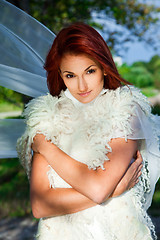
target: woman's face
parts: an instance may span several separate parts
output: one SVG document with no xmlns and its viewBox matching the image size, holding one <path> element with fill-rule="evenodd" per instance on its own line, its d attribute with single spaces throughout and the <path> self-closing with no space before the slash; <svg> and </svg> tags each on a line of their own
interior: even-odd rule
<svg viewBox="0 0 160 240">
<path fill-rule="evenodd" d="M 66 86 L 69 90 L 72 95 L 80 102 L 84 103 L 88 103 L 90 102 L 97 97 L 103 88 L 104 80 L 104 73 L 102 69 L 99 64 L 94 60 L 88 56 L 83 54 L 77 55 L 69 54 L 69 53 L 64 55 L 61 62 L 60 67 L 61 76 Z"/>
</svg>

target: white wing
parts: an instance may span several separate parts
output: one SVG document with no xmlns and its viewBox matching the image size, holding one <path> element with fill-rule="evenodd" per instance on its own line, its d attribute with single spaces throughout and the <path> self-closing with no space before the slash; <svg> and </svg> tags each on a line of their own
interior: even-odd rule
<svg viewBox="0 0 160 240">
<path fill-rule="evenodd" d="M 48 92 L 46 81 L 46 74 L 43 68 L 44 61 L 48 51 L 56 35 L 35 19 L 6 1 L 0 0 L 0 71 L 0 85 L 32 97 L 36 97 L 45 93 Z M 15 157 L 17 156 L 15 148 L 17 139 L 20 136 L 24 130 L 24 124 L 22 120 L 14 120 L 0 120 L 0 157 Z"/>
</svg>

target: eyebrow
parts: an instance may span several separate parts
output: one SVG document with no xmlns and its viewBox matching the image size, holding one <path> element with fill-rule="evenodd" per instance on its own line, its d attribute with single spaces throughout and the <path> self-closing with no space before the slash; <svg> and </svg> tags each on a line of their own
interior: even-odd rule
<svg viewBox="0 0 160 240">
<path fill-rule="evenodd" d="M 91 65 L 84 70 L 85 71 L 87 71 L 90 67 L 95 66 L 97 66 L 93 64 Z M 73 74 L 75 73 L 65 70 L 67 71 L 62 72 L 64 73 L 66 72 L 72 74 Z"/>
</svg>

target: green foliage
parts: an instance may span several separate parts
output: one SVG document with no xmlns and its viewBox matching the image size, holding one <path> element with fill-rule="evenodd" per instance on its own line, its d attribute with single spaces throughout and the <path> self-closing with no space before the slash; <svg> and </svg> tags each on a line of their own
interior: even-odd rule
<svg viewBox="0 0 160 240">
<path fill-rule="evenodd" d="M 126 80 L 128 75 L 128 74 L 130 71 L 131 67 L 125 63 L 123 65 L 119 66 L 118 67 L 119 72 Z"/>
<path fill-rule="evenodd" d="M 21 102 L 22 100 L 22 95 L 10 89 L 0 86 L 0 103 L 6 101 L 12 101 L 9 99 L 13 99 L 12 102 L 14 101 L 15 103 L 17 102 Z"/>
<path fill-rule="evenodd" d="M 142 66 L 128 66 L 125 64 L 120 67 L 119 71 L 123 78 L 125 79 L 136 86 L 140 88 L 148 87 L 153 85 L 153 78 L 151 74 L 147 71 L 147 69 Z"/>
<path fill-rule="evenodd" d="M 0 159 L 0 177 L 1 175 L 0 182 L 0 216 L 1 218 L 7 216 L 22 216 L 26 215 L 31 214 L 31 210 L 29 198 L 29 184 L 24 171 L 20 165 L 19 160 L 17 159 Z"/>
<path fill-rule="evenodd" d="M 136 86 L 140 88 L 150 87 L 154 86 L 155 88 L 160 89 L 160 56 L 156 55 L 148 63 L 144 62 L 138 62 L 134 63 L 130 66 L 126 65 L 128 64 L 123 64 L 123 65 L 119 67 L 119 71 L 123 78 L 127 80 Z"/>
<path fill-rule="evenodd" d="M 156 55 L 154 56 L 153 56 L 151 60 L 150 59 L 149 63 L 146 63 L 147 67 L 150 72 L 154 74 L 154 73 L 160 69 L 160 56 Z"/>
<path fill-rule="evenodd" d="M 141 88 L 142 93 L 146 96 L 148 97 L 152 97 L 157 95 L 157 90 L 154 89 L 154 87 L 148 87 L 144 88 Z"/>
<path fill-rule="evenodd" d="M 146 67 L 151 74 L 152 74 L 155 87 L 158 89 L 160 89 L 160 56 L 156 55 L 154 56 L 153 56 L 151 60 L 147 63 L 146 62 Z"/>
<path fill-rule="evenodd" d="M 152 113 L 155 114 L 159 115 L 160 117 L 160 105 L 154 105 L 156 106 L 152 107 Z"/>
<path fill-rule="evenodd" d="M 157 89 L 160 89 L 160 68 L 156 70 L 155 71 L 153 75 L 154 79 L 154 84 Z"/>
<path fill-rule="evenodd" d="M 0 112 L 11 111 L 18 110 L 22 110 L 23 108 L 23 103 L 22 96 L 21 94 L 14 91 L 10 89 L 0 86 Z"/>
<path fill-rule="evenodd" d="M 155 192 L 153 196 L 152 204 L 150 208 L 149 207 L 149 212 L 151 215 L 160 216 L 160 178 L 156 185 Z"/>
<path fill-rule="evenodd" d="M 154 37 L 144 35 L 149 28 L 153 24 L 155 25 L 158 20 L 157 14 L 160 10 L 152 5 L 145 4 L 137 0 L 128 0 L 130 1 L 123 0 L 82 0 L 56 0 L 52 1 L 48 0 L 32 0 L 28 1 L 22 0 L 18 0 L 14 1 L 16 5 L 26 11 L 50 29 L 57 34 L 59 30 L 71 23 L 79 21 L 84 22 L 97 27 L 104 30 L 106 36 L 106 40 L 110 47 L 116 51 L 117 51 L 116 46 L 132 39 L 135 35 L 138 39 L 142 39 L 154 45 Z M 124 34 L 124 30 L 120 29 L 114 29 L 104 28 L 105 23 L 106 19 L 114 20 L 114 22 L 130 31 L 130 34 L 125 38 Z M 96 14 L 97 18 L 103 21 L 103 24 L 99 24 L 98 21 L 93 18 L 93 13 Z M 121 40 L 120 36 L 123 36 L 123 39 Z"/>
<path fill-rule="evenodd" d="M 1 103 L 0 104 L 0 112 L 8 112 L 17 111 L 21 111 L 23 108 L 23 104 L 21 103 L 17 104 L 19 105 L 18 107 L 16 103 L 16 105 L 9 102 L 3 102 Z"/>
<path fill-rule="evenodd" d="M 154 85 L 153 84 L 153 80 L 152 75 L 148 72 L 146 68 L 142 67 L 136 67 L 131 69 L 132 78 L 134 82 L 133 82 L 136 86 L 140 88 L 150 86 Z"/>
</svg>

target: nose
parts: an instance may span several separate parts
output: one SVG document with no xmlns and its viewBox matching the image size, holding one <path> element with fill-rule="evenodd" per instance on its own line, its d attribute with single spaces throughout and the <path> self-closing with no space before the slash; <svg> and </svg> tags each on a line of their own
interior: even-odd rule
<svg viewBox="0 0 160 240">
<path fill-rule="evenodd" d="M 78 80 L 78 88 L 80 92 L 86 92 L 88 88 L 87 82 L 86 81 L 84 77 L 82 76 L 83 77 L 79 77 Z"/>
</svg>

